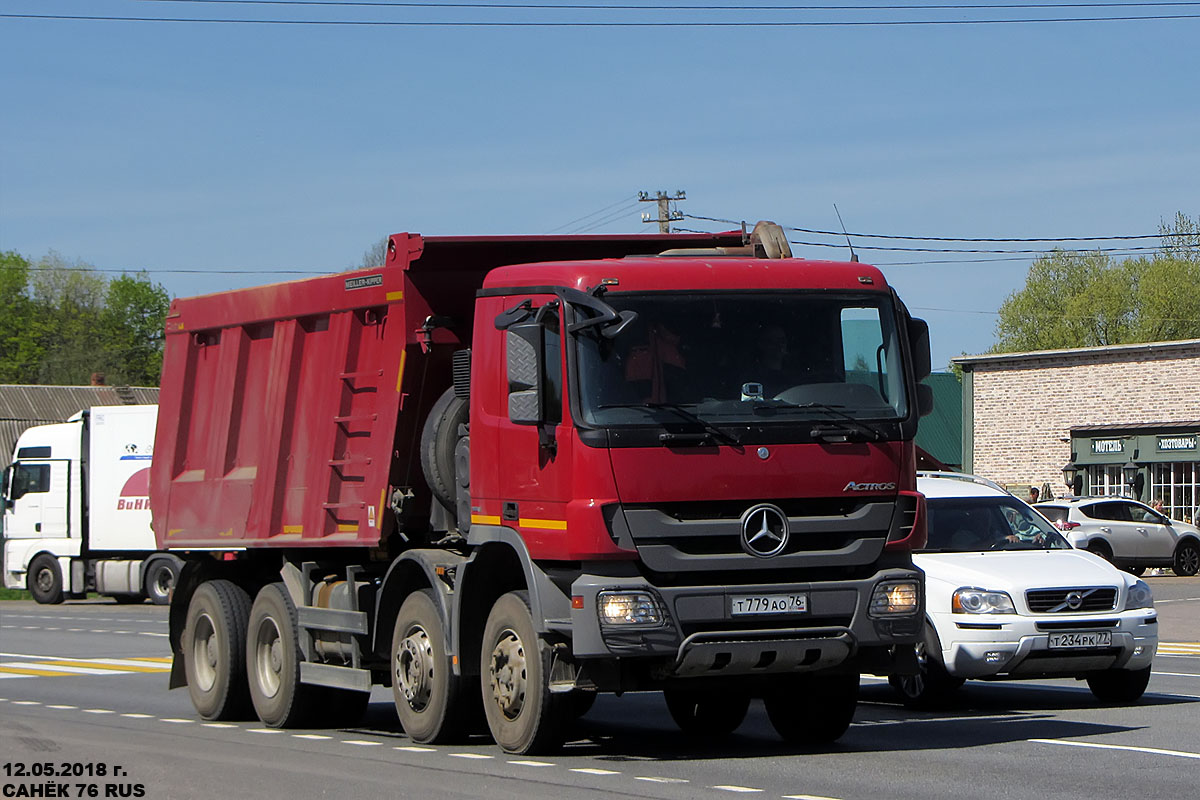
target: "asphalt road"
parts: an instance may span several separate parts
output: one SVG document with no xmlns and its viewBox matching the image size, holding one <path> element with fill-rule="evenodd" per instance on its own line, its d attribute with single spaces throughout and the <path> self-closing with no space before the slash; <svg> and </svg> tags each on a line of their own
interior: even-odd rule
<svg viewBox="0 0 1200 800">
<path fill-rule="evenodd" d="M 780 745 L 759 706 L 732 738 L 721 743 L 685 740 L 675 729 L 658 694 L 602 697 L 578 725 L 564 753 L 548 758 L 512 758 L 482 739 L 458 747 L 413 746 L 396 723 L 389 690 L 377 690 L 363 724 L 353 729 L 288 731 L 266 729 L 256 722 L 205 724 L 195 716 L 185 690 L 167 691 L 166 609 L 160 607 L 116 605 L 105 601 L 72 602 L 52 607 L 16 602 L 0 603 L 0 784 L 4 796 L 25 796 L 48 784 L 70 796 L 163 798 L 245 797 L 295 800 L 314 797 L 513 798 L 607 797 L 686 798 L 744 795 L 781 798 L 1002 798 L 1195 797 L 1200 771 L 1200 643 L 1200 616 L 1200 578 L 1148 578 L 1156 593 L 1164 645 L 1157 660 L 1149 692 L 1137 706 L 1100 708 L 1084 684 L 1071 681 L 968 683 L 955 710 L 935 713 L 905 711 L 879 679 L 865 678 L 856 723 L 835 747 L 800 753 Z M 68 777 L 33 775 L 44 763 Z"/>
</svg>

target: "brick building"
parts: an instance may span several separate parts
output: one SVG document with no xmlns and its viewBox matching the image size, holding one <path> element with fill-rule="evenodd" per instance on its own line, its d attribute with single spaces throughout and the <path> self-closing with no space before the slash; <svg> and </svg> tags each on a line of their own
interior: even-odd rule
<svg viewBox="0 0 1200 800">
<path fill-rule="evenodd" d="M 1171 517 L 1197 519 L 1200 492 L 1200 339 L 1170 342 L 961 357 L 952 360 L 963 368 L 963 468 L 1005 484 L 1049 484 L 1057 495 L 1067 493 L 1063 470 L 1069 463 L 1076 468 L 1075 494 L 1132 496 L 1142 500 L 1162 499 Z"/>
</svg>

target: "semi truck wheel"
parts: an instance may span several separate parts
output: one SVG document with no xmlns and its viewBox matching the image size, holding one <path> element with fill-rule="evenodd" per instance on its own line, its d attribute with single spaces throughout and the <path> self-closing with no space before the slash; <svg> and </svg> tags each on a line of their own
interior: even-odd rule
<svg viewBox="0 0 1200 800">
<path fill-rule="evenodd" d="M 735 689 L 722 692 L 712 690 L 682 689 L 664 689 L 664 697 L 671 717 L 685 734 L 698 736 L 717 737 L 729 735 L 744 721 L 750 702 L 750 696 Z"/>
<path fill-rule="evenodd" d="M 763 699 L 769 720 L 777 732 L 788 743 L 808 746 L 832 743 L 843 735 L 852 721 L 856 707 L 860 677 L 858 673 L 825 676 L 799 676 L 781 682 Z"/>
<path fill-rule="evenodd" d="M 171 590 L 177 578 L 177 569 L 174 563 L 168 559 L 160 558 L 151 562 L 145 571 L 143 579 L 143 587 L 145 595 L 156 605 L 165 605 L 169 603 Z"/>
<path fill-rule="evenodd" d="M 27 575 L 27 587 L 36 602 L 40 604 L 60 604 L 63 600 L 63 589 L 62 576 L 57 557 L 44 553 L 34 558 L 29 567 Z"/>
<path fill-rule="evenodd" d="M 398 717 L 405 731 L 414 741 L 422 743 L 446 743 L 460 734 L 458 708 L 460 689 L 459 681 L 452 671 L 445 644 L 445 631 L 432 589 L 425 589 L 409 595 L 401 606 L 394 628 L 391 661 L 393 695 Z"/>
<path fill-rule="evenodd" d="M 486 718 L 493 738 L 505 752 L 516 754 L 550 753 L 561 747 L 566 723 L 570 712 L 569 693 L 551 694 L 549 687 L 550 649 L 537 636 L 533 623 L 527 593 L 523 591 L 504 594 L 493 606 L 485 626 L 481 650 L 481 687 Z"/>
<path fill-rule="evenodd" d="M 250 704 L 247 684 L 245 651 L 251 604 L 248 593 L 228 580 L 213 580 L 202 583 L 193 595 L 189 604 L 181 642 L 190 697 L 201 718 L 209 720 L 244 719 L 248 714 Z"/>
<path fill-rule="evenodd" d="M 297 611 L 284 585 L 280 582 L 263 587 L 255 598 L 249 617 L 246 654 L 246 667 L 250 697 L 259 719 L 268 726 L 278 728 L 295 727 L 308 720 L 313 707 L 311 687 L 300 683 L 300 664 L 302 657 L 298 642 Z"/>
<path fill-rule="evenodd" d="M 449 388 L 435 402 L 424 425 L 420 442 L 420 461 L 426 480 L 434 495 L 451 514 L 457 514 L 456 503 L 457 494 L 456 487 L 455 454 L 459 425 L 467 423 L 469 409 L 466 401 L 455 396 L 453 388 Z"/>
</svg>

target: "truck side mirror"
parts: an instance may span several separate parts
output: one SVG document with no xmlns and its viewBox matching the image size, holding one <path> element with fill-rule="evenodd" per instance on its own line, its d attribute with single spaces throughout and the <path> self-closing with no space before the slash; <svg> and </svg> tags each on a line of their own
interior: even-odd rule
<svg viewBox="0 0 1200 800">
<path fill-rule="evenodd" d="M 913 365 L 914 378 L 917 382 L 931 374 L 931 358 L 929 332 L 928 325 L 925 320 L 910 317 L 907 322 L 907 332 L 910 344 L 910 349 Z"/>
<path fill-rule="evenodd" d="M 932 388 L 924 384 L 916 384 L 918 413 L 921 417 L 926 416 L 934 411 L 934 396 Z"/>
<path fill-rule="evenodd" d="M 541 324 L 534 322 L 523 322 L 509 325 L 506 332 L 506 359 L 508 387 L 508 414 L 511 422 L 524 425 L 536 425 L 544 422 L 543 376 L 544 368 L 541 357 L 544 351 L 545 329 Z"/>
</svg>

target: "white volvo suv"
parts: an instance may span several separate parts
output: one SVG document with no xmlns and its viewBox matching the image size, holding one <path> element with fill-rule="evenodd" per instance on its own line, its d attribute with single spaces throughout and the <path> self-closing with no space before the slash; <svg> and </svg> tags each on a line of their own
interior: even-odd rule
<svg viewBox="0 0 1200 800">
<path fill-rule="evenodd" d="M 1072 548 L 1051 524 L 1031 507 L 988 480 L 955 473 L 920 473 L 918 487 L 928 501 L 928 546 L 914 555 L 914 562 L 925 572 L 927 622 L 924 643 L 916 645 L 921 672 L 914 676 L 894 676 L 889 680 L 908 706 L 926 707 L 944 704 L 966 679 L 1001 679 L 1067 677 L 1086 680 L 1093 694 L 1104 703 L 1135 702 L 1145 691 L 1158 641 L 1157 618 L 1149 585 L 1093 554 Z"/>
</svg>

